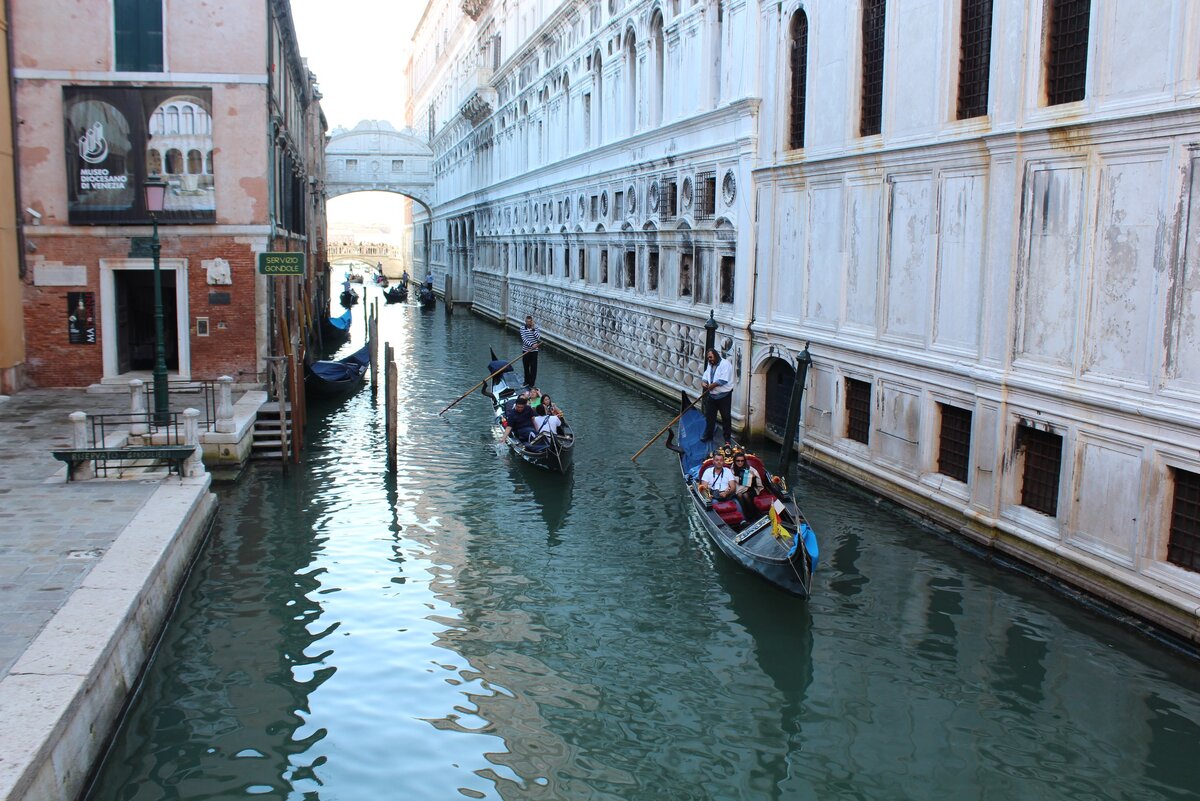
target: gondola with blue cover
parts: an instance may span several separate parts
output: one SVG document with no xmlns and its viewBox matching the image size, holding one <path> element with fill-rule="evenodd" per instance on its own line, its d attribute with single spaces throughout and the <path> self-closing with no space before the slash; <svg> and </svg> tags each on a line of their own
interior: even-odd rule
<svg viewBox="0 0 1200 801">
<path fill-rule="evenodd" d="M 818 546 L 815 533 L 800 510 L 793 496 L 787 492 L 782 478 L 773 476 L 758 457 L 745 451 L 747 463 L 756 469 L 763 480 L 764 488 L 752 501 L 758 518 L 747 520 L 739 504 L 735 500 L 722 501 L 706 498 L 698 486 L 699 477 L 711 464 L 710 443 L 702 442 L 706 422 L 703 414 L 695 408 L 686 393 L 682 393 L 678 438 L 673 428 L 668 435 L 666 446 L 677 453 L 683 482 L 706 532 L 719 549 L 736 562 L 790 593 L 804 597 L 810 596 L 813 574 L 818 556 Z"/>
<path fill-rule="evenodd" d="M 357 351 L 341 359 L 316 361 L 307 367 L 305 373 L 305 385 L 308 398 L 339 398 L 351 394 L 361 386 L 370 363 L 370 346 L 369 342 Z"/>
</svg>

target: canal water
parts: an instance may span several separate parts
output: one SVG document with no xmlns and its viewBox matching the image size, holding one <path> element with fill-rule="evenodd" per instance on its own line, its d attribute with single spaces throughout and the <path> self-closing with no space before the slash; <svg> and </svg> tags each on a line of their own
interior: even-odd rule
<svg viewBox="0 0 1200 801">
<path fill-rule="evenodd" d="M 498 447 L 485 398 L 474 395 L 440 418 L 437 411 L 483 376 L 490 345 L 501 355 L 517 354 L 516 335 L 461 311 L 450 318 L 407 306 L 381 307 L 382 329 L 397 349 L 401 376 L 400 465 L 396 478 L 385 476 L 382 408 L 368 390 L 312 415 L 305 464 L 285 478 L 275 466 L 255 466 L 237 484 L 221 486 L 219 516 L 137 697 L 88 797 L 94 801 L 168 799 L 507 799 L 673 801 L 696 799 L 1193 799 L 1200 795 L 1200 665 L 1041 587 L 956 548 L 889 506 L 823 475 L 801 473 L 790 480 L 821 539 L 822 555 L 811 601 L 790 597 L 735 567 L 710 544 L 687 508 L 672 455 L 656 444 L 633 465 L 629 457 L 671 418 L 671 410 L 579 362 L 552 351 L 542 355 L 539 382 L 565 408 L 579 438 L 574 475 L 565 479 L 535 473 Z"/>
</svg>

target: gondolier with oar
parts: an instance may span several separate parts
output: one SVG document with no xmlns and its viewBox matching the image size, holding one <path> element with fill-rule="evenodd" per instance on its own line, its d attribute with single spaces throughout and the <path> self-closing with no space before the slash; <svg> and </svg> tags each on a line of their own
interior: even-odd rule
<svg viewBox="0 0 1200 801">
<path fill-rule="evenodd" d="M 540 329 L 535 323 L 532 315 L 527 315 L 524 326 L 519 331 L 522 347 L 523 379 L 525 386 L 532 387 L 536 385 L 538 365 L 538 353 L 540 346 Z"/>
<path fill-rule="evenodd" d="M 730 420 L 733 384 L 733 370 L 730 360 L 723 360 L 715 349 L 709 349 L 706 354 L 706 367 L 702 375 L 701 387 L 707 394 L 704 405 L 706 424 L 702 439 L 703 442 L 711 442 L 714 435 L 717 416 L 720 412 L 724 441 L 728 445 L 731 439 L 732 431 Z"/>
</svg>

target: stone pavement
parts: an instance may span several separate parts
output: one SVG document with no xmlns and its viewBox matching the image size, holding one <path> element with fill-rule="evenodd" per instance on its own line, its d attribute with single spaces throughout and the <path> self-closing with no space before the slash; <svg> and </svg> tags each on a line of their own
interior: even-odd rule
<svg viewBox="0 0 1200 801">
<path fill-rule="evenodd" d="M 71 446 L 69 413 L 80 409 L 92 414 L 129 412 L 127 394 L 89 394 L 82 390 L 31 390 L 0 400 L 0 714 L 8 723 L 0 731 L 0 800 L 75 798 L 141 668 L 215 506 L 208 474 L 193 478 L 161 477 L 65 482 L 65 466 L 51 457 L 50 450 Z"/>
</svg>

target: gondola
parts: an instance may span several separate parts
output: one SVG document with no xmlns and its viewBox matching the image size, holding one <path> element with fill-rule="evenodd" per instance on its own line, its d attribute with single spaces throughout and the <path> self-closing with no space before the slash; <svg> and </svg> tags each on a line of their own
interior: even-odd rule
<svg viewBox="0 0 1200 801">
<path fill-rule="evenodd" d="M 386 304 L 402 303 L 407 302 L 408 298 L 407 288 L 403 286 L 398 285 L 388 289 L 383 292 L 384 299 Z"/>
<path fill-rule="evenodd" d="M 725 554 L 747 569 L 756 573 L 783 590 L 802 597 L 809 597 L 818 550 L 815 533 L 804 517 L 793 497 L 787 491 L 781 478 L 771 475 L 757 456 L 747 452 L 747 463 L 757 469 L 766 487 L 753 501 L 760 517 L 747 522 L 737 501 L 708 501 L 698 489 L 698 478 L 711 463 L 705 445 L 701 440 L 705 426 L 705 416 L 693 407 L 685 392 L 681 396 L 682 413 L 679 422 L 679 434 L 677 442 L 674 428 L 669 432 L 666 446 L 678 454 L 681 473 L 686 489 L 708 535 Z"/>
<path fill-rule="evenodd" d="M 370 363 L 370 342 L 350 355 L 338 360 L 325 360 L 315 362 L 307 367 L 305 373 L 305 385 L 308 398 L 338 398 L 350 394 L 360 387 Z"/>
<path fill-rule="evenodd" d="M 434 309 L 436 304 L 436 298 L 432 286 L 427 284 L 421 286 L 418 292 L 417 300 L 420 305 L 421 310 L 425 311 Z"/>
<path fill-rule="evenodd" d="M 352 288 L 346 288 L 340 295 L 340 303 L 345 308 L 349 308 L 358 303 L 359 299 L 358 295 Z"/>
<path fill-rule="evenodd" d="M 352 319 L 352 311 L 348 308 L 341 316 L 326 318 L 321 321 L 322 341 L 324 347 L 330 352 L 341 346 L 349 338 Z"/>
<path fill-rule="evenodd" d="M 535 435 L 532 440 L 523 443 L 505 424 L 505 419 L 517 396 L 527 388 L 517 381 L 514 371 L 510 367 L 492 380 L 492 386 L 489 391 L 486 381 L 483 392 L 492 400 L 496 430 L 503 436 L 505 443 L 513 454 L 531 465 L 550 472 L 564 474 L 569 472 L 573 464 L 573 452 L 575 437 L 568 423 L 561 423 L 556 434 L 543 433 Z M 493 355 L 493 359 L 489 367 L 489 374 L 506 364 Z"/>
</svg>

